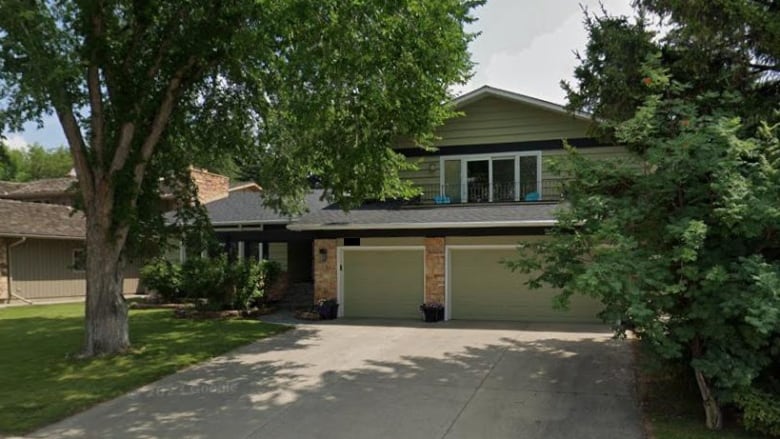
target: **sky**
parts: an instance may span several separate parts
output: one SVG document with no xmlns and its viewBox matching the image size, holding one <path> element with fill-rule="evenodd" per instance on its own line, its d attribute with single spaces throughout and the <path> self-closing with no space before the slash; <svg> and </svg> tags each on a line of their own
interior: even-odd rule
<svg viewBox="0 0 780 439">
<path fill-rule="evenodd" d="M 601 2 L 607 11 L 614 15 L 627 15 L 631 13 L 630 0 L 509 0 L 488 0 L 487 4 L 474 11 L 479 20 L 468 30 L 481 32 L 480 36 L 471 43 L 470 49 L 475 66 L 474 75 L 466 85 L 454 88 L 457 95 L 485 85 L 489 85 L 561 104 L 565 101 L 559 82 L 563 79 L 571 80 L 573 71 L 577 64 L 574 51 L 584 51 L 587 35 L 583 25 L 582 6 L 598 12 Z M 22 133 L 4 133 L 11 148 L 22 149 L 31 143 L 39 143 L 48 148 L 54 148 L 65 144 L 65 138 L 55 117 L 46 117 L 44 121 L 44 127 L 39 130 L 35 124 L 28 124 Z"/>
</svg>

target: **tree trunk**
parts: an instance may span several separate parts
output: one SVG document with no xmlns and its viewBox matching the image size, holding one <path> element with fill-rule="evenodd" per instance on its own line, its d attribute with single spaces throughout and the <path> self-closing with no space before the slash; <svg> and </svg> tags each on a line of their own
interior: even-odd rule
<svg viewBox="0 0 780 439">
<path fill-rule="evenodd" d="M 706 379 L 699 369 L 694 369 L 696 379 L 701 395 L 706 418 L 706 427 L 712 430 L 720 430 L 722 427 L 722 419 L 721 410 L 717 401 L 713 396 Z"/>
<path fill-rule="evenodd" d="M 110 216 L 97 214 L 91 215 L 95 210 L 87 214 L 86 265 L 87 284 L 84 356 L 92 356 L 121 353 L 130 347 L 128 325 L 128 310 L 123 294 L 124 264 L 122 258 L 122 239 L 117 240 L 110 226 Z"/>
</svg>

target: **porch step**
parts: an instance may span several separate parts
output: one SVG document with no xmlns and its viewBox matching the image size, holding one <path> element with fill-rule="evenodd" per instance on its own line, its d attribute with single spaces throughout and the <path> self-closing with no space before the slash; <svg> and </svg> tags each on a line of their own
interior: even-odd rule
<svg viewBox="0 0 780 439">
<path fill-rule="evenodd" d="M 309 282 L 292 283 L 285 295 L 278 303 L 279 309 L 294 310 L 310 308 L 313 303 L 314 292 L 313 283 Z"/>
</svg>

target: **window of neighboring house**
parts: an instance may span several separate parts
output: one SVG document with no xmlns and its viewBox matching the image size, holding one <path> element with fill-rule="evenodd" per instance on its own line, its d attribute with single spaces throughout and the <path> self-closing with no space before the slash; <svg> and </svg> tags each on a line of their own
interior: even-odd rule
<svg viewBox="0 0 780 439">
<path fill-rule="evenodd" d="M 510 154 L 502 154 L 493 156 L 473 155 L 441 158 L 441 194 L 452 203 L 463 202 L 477 203 L 482 202 L 523 201 L 530 196 L 541 200 L 541 151 L 534 151 Z"/>
<path fill-rule="evenodd" d="M 245 241 L 244 247 L 245 245 L 244 255 L 245 259 L 252 259 L 258 261 L 263 259 L 263 243 L 258 241 Z"/>
<path fill-rule="evenodd" d="M 72 271 L 79 272 L 84 272 L 86 269 L 86 251 L 82 247 L 78 249 L 74 249 L 72 253 L 72 262 L 70 267 Z"/>
</svg>

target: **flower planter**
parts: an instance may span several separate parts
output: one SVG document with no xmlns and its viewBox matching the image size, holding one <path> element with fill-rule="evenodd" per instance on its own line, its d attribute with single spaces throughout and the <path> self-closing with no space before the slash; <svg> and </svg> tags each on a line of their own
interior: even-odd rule
<svg viewBox="0 0 780 439">
<path fill-rule="evenodd" d="M 444 307 L 438 306 L 429 306 L 423 305 L 419 308 L 423 314 L 423 318 L 425 322 L 436 322 L 444 320 Z"/>
<path fill-rule="evenodd" d="M 338 310 L 339 304 L 333 301 L 326 301 L 319 304 L 317 310 L 322 320 L 330 320 L 338 318 Z"/>
</svg>

